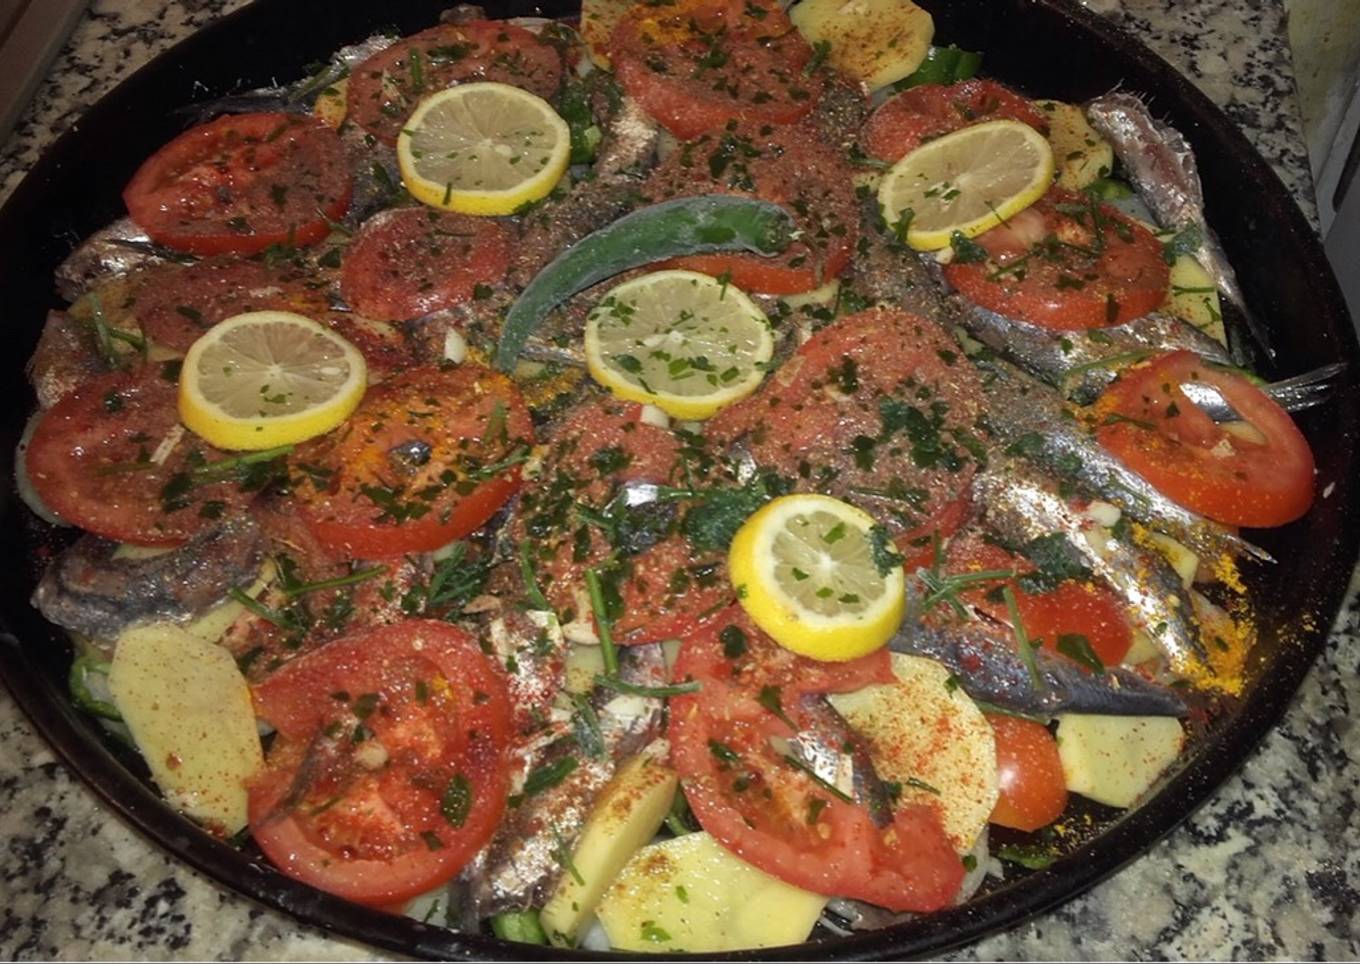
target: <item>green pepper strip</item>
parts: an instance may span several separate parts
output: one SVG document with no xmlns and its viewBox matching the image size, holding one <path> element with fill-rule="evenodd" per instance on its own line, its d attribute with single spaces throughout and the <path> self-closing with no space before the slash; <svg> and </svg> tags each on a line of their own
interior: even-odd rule
<svg viewBox="0 0 1360 964">
<path fill-rule="evenodd" d="M 86 679 L 86 675 L 92 673 L 104 676 L 108 675 L 109 663 L 91 654 L 86 654 L 76 659 L 71 666 L 68 681 L 70 692 L 73 700 L 79 708 L 95 716 L 114 721 L 122 721 L 121 714 L 115 705 L 97 697 L 92 692 Z"/>
<path fill-rule="evenodd" d="M 499 939 L 528 944 L 547 945 L 547 936 L 543 929 L 537 912 L 532 910 L 507 912 L 495 915 L 490 918 L 490 924 L 493 932 Z"/>
<path fill-rule="evenodd" d="M 675 199 L 634 212 L 589 235 L 560 254 L 532 280 L 506 315 L 495 358 L 498 369 L 512 371 L 525 342 L 552 309 L 582 290 L 633 267 L 676 256 L 721 251 L 747 251 L 769 256 L 786 249 L 793 231 L 791 217 L 783 208 L 767 202 L 733 196 L 711 195 Z"/>
</svg>

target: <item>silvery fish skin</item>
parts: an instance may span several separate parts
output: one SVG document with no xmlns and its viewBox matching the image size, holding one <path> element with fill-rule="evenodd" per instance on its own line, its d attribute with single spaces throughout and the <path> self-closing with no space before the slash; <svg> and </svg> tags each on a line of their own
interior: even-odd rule
<svg viewBox="0 0 1360 964">
<path fill-rule="evenodd" d="M 822 694 L 807 694 L 800 699 L 799 708 L 803 727 L 788 743 L 789 750 L 822 779 L 833 785 L 840 786 L 843 768 L 849 767 L 851 792 L 855 802 L 865 807 L 875 825 L 882 828 L 892 824 L 894 807 L 892 797 L 874 767 L 867 745 Z"/>
<path fill-rule="evenodd" d="M 375 34 L 361 42 L 338 49 L 324 67 L 314 74 L 291 84 L 262 87 L 188 105 L 178 112 L 189 116 L 193 123 L 202 123 L 224 114 L 263 112 L 305 113 L 310 111 L 319 93 L 345 78 L 354 67 L 396 42 L 395 36 Z"/>
<path fill-rule="evenodd" d="M 957 318 L 968 334 L 1039 379 L 1060 390 L 1069 400 L 1088 405 L 1116 377 L 1120 368 L 1163 352 L 1188 350 L 1213 363 L 1228 365 L 1233 361 L 1221 344 L 1178 317 L 1156 311 L 1123 325 L 1089 331 L 1056 332 L 974 305 L 962 305 Z"/>
<path fill-rule="evenodd" d="M 1020 656 L 1008 629 L 979 617 L 970 622 L 942 627 L 908 623 L 887 645 L 894 652 L 931 659 L 947 667 L 958 678 L 960 687 L 971 697 L 1025 715 L 1049 717 L 1062 713 L 1183 717 L 1188 709 L 1174 692 L 1121 667 L 1110 667 L 1101 676 L 1085 671 L 1070 660 L 1042 648 L 1035 651 L 1036 679 Z"/>
<path fill-rule="evenodd" d="M 66 301 L 73 302 L 83 295 L 115 277 L 123 275 L 143 266 L 166 261 L 191 262 L 198 259 L 157 246 L 130 218 L 124 217 L 95 232 L 79 244 L 57 269 L 55 274 L 57 291 Z"/>
<path fill-rule="evenodd" d="M 35 349 L 26 366 L 26 372 L 41 408 L 46 410 L 92 378 L 109 369 L 97 351 L 90 329 L 65 312 L 50 311 Z"/>
<path fill-rule="evenodd" d="M 643 175 L 655 164 L 662 129 L 635 99 L 625 94 L 621 96 L 617 109 L 607 115 L 601 126 L 601 138 L 594 163 L 596 177 L 628 174 Z M 607 99 L 603 94 L 593 99 L 597 102 Z"/>
<path fill-rule="evenodd" d="M 1266 331 L 1248 309 L 1235 274 L 1220 243 L 1205 221 L 1203 193 L 1194 155 L 1183 135 L 1168 125 L 1155 121 L 1142 101 L 1132 94 L 1113 92 L 1090 101 L 1084 108 L 1090 122 L 1111 144 L 1143 200 L 1162 227 L 1179 231 L 1191 226 L 1199 230 L 1202 241 L 1196 257 L 1214 279 L 1219 290 L 1242 311 L 1251 334 L 1271 359 L 1275 356 Z"/>
<path fill-rule="evenodd" d="M 155 621 L 186 622 L 225 599 L 231 589 L 249 585 L 258 578 L 267 547 L 261 529 L 252 516 L 243 515 L 219 526 L 205 530 L 180 547 L 146 559 L 113 558 L 117 543 L 86 533 L 48 566 L 31 600 L 49 621 L 96 640 L 111 641 L 132 625 Z"/>
<path fill-rule="evenodd" d="M 866 207 L 861 217 L 863 229 L 852 258 L 849 279 L 842 284 L 848 284 L 853 291 L 870 301 L 893 305 L 937 323 L 946 324 L 954 321 L 960 307 L 945 296 L 937 276 L 925 260 L 903 247 L 876 225 L 881 219 L 876 211 Z"/>
<path fill-rule="evenodd" d="M 1116 539 L 1073 507 L 1052 482 L 1027 465 L 1015 460 L 997 459 L 974 479 L 974 498 L 982 508 L 986 524 L 1011 544 L 1021 545 L 1053 533 L 1063 533 L 1075 557 L 1121 597 L 1132 623 L 1145 632 L 1177 669 L 1208 661 L 1194 616 L 1194 607 L 1178 575 L 1163 557 Z"/>
<path fill-rule="evenodd" d="M 1110 502 L 1134 518 L 1178 540 L 1205 559 L 1214 560 L 1225 554 L 1271 560 L 1269 554 L 1223 527 L 1167 499 L 1155 487 L 1103 449 L 1055 390 L 1025 375 L 1009 363 L 991 359 L 984 364 L 984 381 L 989 397 L 988 422 L 1003 446 L 1082 488 L 1088 495 Z"/>
<path fill-rule="evenodd" d="M 1295 376 L 1259 386 L 1263 392 L 1288 412 L 1301 411 L 1327 402 L 1335 392 L 1335 380 L 1346 368 L 1346 363 L 1333 363 Z M 1214 387 L 1196 382 L 1185 382 L 1180 385 L 1183 394 L 1217 421 L 1230 421 L 1242 418 Z"/>
<path fill-rule="evenodd" d="M 660 733 L 664 699 L 620 694 L 601 687 L 590 697 L 600 725 L 603 752 L 596 756 L 585 753 L 576 739 L 566 735 L 527 755 L 526 773 L 568 756 L 577 759 L 577 765 L 560 783 L 522 801 L 519 806 L 508 810 L 495 836 L 486 848 L 483 867 L 474 880 L 465 880 L 466 891 L 458 902 L 465 914 L 471 905 L 479 917 L 541 905 L 551 884 L 564 872 L 560 854 L 571 852 L 598 795 L 622 762 L 644 750 Z M 659 643 L 621 649 L 620 678 L 640 686 L 663 686 L 666 682 L 665 660 Z"/>
</svg>

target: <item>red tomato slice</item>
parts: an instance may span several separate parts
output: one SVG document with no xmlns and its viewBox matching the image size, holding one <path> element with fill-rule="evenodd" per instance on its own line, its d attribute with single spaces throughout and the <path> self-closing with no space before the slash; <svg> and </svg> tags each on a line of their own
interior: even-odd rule
<svg viewBox="0 0 1360 964">
<path fill-rule="evenodd" d="M 815 333 L 756 393 L 718 413 L 704 428 L 709 438 L 724 444 L 743 438 L 757 463 L 793 480 L 796 491 L 818 491 L 856 504 L 882 522 L 901 546 L 913 550 L 930 544 L 934 532 L 944 536 L 965 519 L 975 462 L 969 451 L 983 407 L 983 392 L 976 369 L 959 355 L 957 344 L 934 323 L 897 309 L 877 308 L 841 319 Z"/>
<path fill-rule="evenodd" d="M 801 238 L 776 258 L 748 254 L 703 254 L 670 259 L 663 266 L 689 269 L 716 276 L 729 275 L 731 283 L 746 291 L 786 295 L 811 290 L 840 275 L 849 263 L 858 235 L 858 213 L 851 172 L 842 154 L 823 143 L 816 132 L 803 125 L 779 127 L 732 123 L 681 146 L 658 167 L 642 192 L 653 203 L 673 197 L 712 193 L 752 196 L 783 205 L 793 213 Z"/>
<path fill-rule="evenodd" d="M 621 558 L 621 574 L 612 584 L 617 590 L 621 607 L 612 629 L 619 643 L 636 644 L 683 636 L 734 598 L 721 553 L 696 553 L 671 523 L 644 542 L 635 540 L 637 552 L 613 546 L 600 527 L 582 518 L 582 508 L 602 514 L 610 505 L 622 483 L 635 480 L 675 484 L 681 454 L 679 441 L 670 431 L 638 421 L 640 406 L 599 398 L 583 404 L 565 417 L 545 458 L 540 476 L 525 488 L 514 523 L 514 539 L 529 546 L 542 590 L 556 611 L 579 615 L 586 570 L 604 568 L 612 558 Z"/>
<path fill-rule="evenodd" d="M 343 297 L 355 310 L 371 318 L 386 321 L 407 320 L 472 299 L 476 286 L 494 284 L 504 278 L 510 255 L 510 233 L 498 222 L 484 218 L 442 212 L 422 207 L 386 211 L 368 220 L 347 246 L 341 270 L 340 286 Z"/>
<path fill-rule="evenodd" d="M 1009 222 L 976 238 L 992 257 L 981 262 L 948 264 L 944 269 L 947 280 L 966 298 L 993 311 L 1052 329 L 1080 330 L 1123 324 L 1162 306 L 1169 291 L 1169 267 L 1162 256 L 1162 245 L 1148 229 L 1107 205 L 1098 203 L 1083 194 L 1056 188 Z"/>
<path fill-rule="evenodd" d="M 231 480 L 193 485 L 192 466 L 230 457 L 188 433 L 179 425 L 176 381 L 164 378 L 160 366 L 147 366 L 137 372 L 100 374 L 79 387 L 43 414 L 34 432 L 26 458 L 29 476 L 42 502 L 68 523 L 109 539 L 147 546 L 174 546 L 218 519 L 242 511 L 255 497 Z M 163 442 L 180 432 L 185 433 L 159 461 L 152 462 Z"/>
<path fill-rule="evenodd" d="M 1029 593 L 1013 579 L 1003 581 L 1012 588 L 1027 636 L 1056 652 L 1059 639 L 1065 635 L 1079 635 L 1085 638 L 1104 665 L 1119 665 L 1132 645 L 1132 632 L 1119 597 L 1106 585 L 1088 581 L 1066 580 L 1048 592 Z M 1027 559 L 986 542 L 977 531 L 966 531 L 950 542 L 945 563 L 947 572 L 958 575 L 973 572 L 1014 570 L 1023 575 L 1036 569 Z M 1002 622 L 1010 623 L 1008 607 L 989 594 L 1004 582 L 999 580 L 988 582 L 962 594 L 968 602 Z"/>
<path fill-rule="evenodd" d="M 227 256 L 206 259 L 188 266 L 169 264 L 151 266 L 135 276 L 126 308 L 136 317 L 145 335 L 158 345 L 184 352 L 211 326 L 229 317 L 248 311 L 267 310 L 290 311 L 317 319 L 329 310 L 329 303 L 320 281 L 291 265 L 272 267 L 255 260 Z"/>
<path fill-rule="evenodd" d="M 1170 498 L 1192 510 L 1227 525 L 1262 527 L 1282 525 L 1305 515 L 1314 500 L 1314 459 L 1308 443 L 1287 412 L 1240 375 L 1208 366 L 1194 354 L 1184 351 L 1167 354 L 1147 364 L 1127 371 L 1099 399 L 1093 409 L 1098 421 L 1097 436 L 1100 444 Z M 1186 396 L 1180 385 L 1189 382 L 1205 383 L 1216 389 L 1252 428 L 1240 434 L 1215 422 Z"/>
<path fill-rule="evenodd" d="M 809 692 L 842 692 L 893 679 L 885 650 L 846 664 L 828 664 L 795 657 L 764 636 L 735 606 L 706 628 L 685 639 L 675 670 L 676 678 L 700 681 L 700 691 L 671 700 L 669 731 L 673 762 L 681 777 L 687 799 L 703 828 L 743 859 L 786 882 L 818 893 L 842 895 L 899 911 L 930 911 L 948 905 L 958 893 L 964 870 L 933 808 L 919 805 L 900 806 L 888 828 L 875 827 L 865 807 L 840 800 L 782 758 L 770 739 L 791 737 L 795 731 L 759 701 L 774 686 L 784 714 L 800 729 L 808 725 L 798 699 Z"/>
<path fill-rule="evenodd" d="M 351 71 L 347 91 L 347 117 L 387 144 L 395 144 L 403 124 L 422 98 L 461 81 L 492 81 L 520 87 L 548 100 L 555 96 L 562 79 L 562 60 L 557 50 L 524 28 L 499 21 L 476 21 L 462 24 L 442 24 L 403 39 L 366 59 Z"/>
<path fill-rule="evenodd" d="M 990 823 L 1031 833 L 1057 820 L 1066 808 L 1068 794 L 1055 739 L 1048 729 L 1036 722 L 998 714 L 987 717 L 993 728 L 996 742 L 1000 796 L 990 817 Z"/>
<path fill-rule="evenodd" d="M 249 810 L 251 832 L 264 853 L 284 874 L 346 899 L 379 906 L 406 900 L 450 880 L 492 836 L 504 811 L 508 790 L 509 703 L 503 676 L 467 632 L 441 621 L 411 620 L 347 636 L 293 661 L 253 688 L 257 713 L 280 733 L 265 770 L 250 787 Z"/>
<path fill-rule="evenodd" d="M 993 80 L 970 79 L 952 85 L 924 84 L 899 93 L 883 103 L 869 118 L 860 135 L 861 148 L 870 156 L 891 164 L 929 140 L 971 125 L 997 119 L 1017 120 L 1047 134 L 1049 126 L 1047 117 L 1032 102 Z"/>
<path fill-rule="evenodd" d="M 300 514 L 320 543 L 334 553 L 365 559 L 379 559 L 435 549 L 482 526 L 520 485 L 518 463 L 503 464 L 525 454 L 532 441 L 532 427 L 525 402 L 509 379 L 473 363 L 452 367 L 421 366 L 405 370 L 372 388 L 344 428 L 299 452 L 297 460 L 312 481 L 296 488 Z"/>
<path fill-rule="evenodd" d="M 351 181 L 341 142 L 335 132 L 314 118 L 295 114 L 263 113 L 224 116 L 180 134 L 143 163 L 122 193 L 131 218 L 154 240 L 173 249 L 204 255 L 224 253 L 254 254 L 274 244 L 310 245 L 323 239 L 329 231 L 327 221 L 341 217 L 349 205 Z"/>
<path fill-rule="evenodd" d="M 805 77 L 804 69 L 813 55 L 810 47 L 792 25 L 781 6 L 771 0 L 678 0 L 664 4 L 641 3 L 632 7 L 615 28 L 610 44 L 610 58 L 623 89 L 673 135 L 685 141 L 733 120 L 773 124 L 793 123 L 810 112 L 819 98 L 824 82 L 821 71 Z"/>
</svg>

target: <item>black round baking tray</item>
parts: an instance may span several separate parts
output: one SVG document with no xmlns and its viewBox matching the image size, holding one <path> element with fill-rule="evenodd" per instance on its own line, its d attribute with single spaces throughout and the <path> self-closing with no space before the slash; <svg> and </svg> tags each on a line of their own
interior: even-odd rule
<svg viewBox="0 0 1360 964">
<path fill-rule="evenodd" d="M 1270 323 L 1281 373 L 1294 374 L 1337 359 L 1352 363 L 1333 402 L 1299 418 L 1317 454 L 1320 487 L 1330 487 L 1309 515 L 1290 527 L 1258 535 L 1279 563 L 1253 569 L 1248 578 L 1259 604 L 1260 643 L 1251 685 L 1151 799 L 1048 868 L 1025 875 L 962 907 L 858 937 L 731 955 L 735 959 L 896 958 L 934 954 L 1019 923 L 1081 893 L 1146 850 L 1207 799 L 1278 719 L 1325 641 L 1356 559 L 1360 525 L 1355 514 L 1359 396 L 1356 337 L 1318 239 L 1278 178 L 1223 113 L 1154 53 L 1071 0 L 918 0 L 935 15 L 938 39 L 986 52 L 985 72 L 1027 91 L 1073 102 L 1119 87 L 1145 94 L 1154 110 L 1186 134 L 1198 155 L 1210 217 L 1238 271 L 1255 312 Z M 337 48 L 385 27 L 409 33 L 434 23 L 445 3 L 430 0 L 350 5 L 329 0 L 259 0 L 181 42 L 119 85 L 51 146 L 0 212 L 0 277 L 13 337 L 0 386 L 0 451 L 11 453 L 33 402 L 22 371 L 48 309 L 59 305 L 51 282 L 55 268 L 81 238 L 123 213 L 119 192 L 140 161 L 187 124 L 186 104 L 299 77 Z M 71 707 L 65 692 L 70 646 L 27 604 L 37 567 L 21 563 L 50 555 L 52 538 L 6 487 L 0 517 L 13 559 L 0 575 L 0 674 L 36 727 L 109 807 L 163 848 L 218 882 L 307 923 L 394 951 L 432 958 L 520 959 L 534 948 L 446 930 L 353 905 L 286 878 L 263 862 L 221 843 L 167 807 L 147 783 L 137 761 Z M 567 15 L 569 2 L 536 6 L 509 0 L 485 5 L 492 16 Z M 564 960 L 592 954 L 542 951 Z"/>
</svg>

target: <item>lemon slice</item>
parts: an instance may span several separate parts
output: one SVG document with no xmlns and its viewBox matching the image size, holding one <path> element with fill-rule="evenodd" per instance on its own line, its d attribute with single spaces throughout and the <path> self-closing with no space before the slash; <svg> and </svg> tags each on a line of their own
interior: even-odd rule
<svg viewBox="0 0 1360 964">
<path fill-rule="evenodd" d="M 900 626 L 905 610 L 905 575 L 899 563 L 882 572 L 877 565 L 870 531 L 875 521 L 863 511 L 833 498 L 808 493 L 777 498 L 748 519 L 737 533 L 729 551 L 729 571 L 743 608 L 757 625 L 781 645 L 798 654 L 825 661 L 845 661 L 865 655 L 884 645 Z"/>
<path fill-rule="evenodd" d="M 907 243 L 916 250 L 937 250 L 949 246 L 954 231 L 971 238 L 1003 222 L 1037 201 L 1052 186 L 1055 159 L 1046 137 L 1027 125 L 1013 120 L 998 120 L 967 127 L 927 142 L 898 161 L 881 180 L 877 197 L 886 223 L 896 226 L 910 212 L 906 235 Z"/>
<path fill-rule="evenodd" d="M 182 424 L 216 447 L 237 450 L 258 450 L 302 441 L 336 428 L 353 412 L 364 395 L 367 379 L 365 360 L 356 347 L 326 327 L 303 316 L 281 311 L 259 311 L 234 316 L 212 327 L 190 347 L 181 367 L 178 404 Z"/>
<path fill-rule="evenodd" d="M 646 274 L 612 288 L 588 316 L 585 333 L 585 355 L 591 376 L 621 399 L 656 405 L 672 417 L 685 420 L 704 420 L 725 406 L 752 393 L 760 383 L 773 351 L 773 339 L 767 318 L 743 291 L 710 276 L 692 271 L 670 270 Z"/>
<path fill-rule="evenodd" d="M 422 100 L 398 136 L 397 151 L 402 178 L 411 195 L 427 205 L 473 215 L 506 215 L 550 193 L 568 167 L 570 152 L 569 126 L 544 99 L 519 88 L 491 81 L 456 85 Z"/>
</svg>

